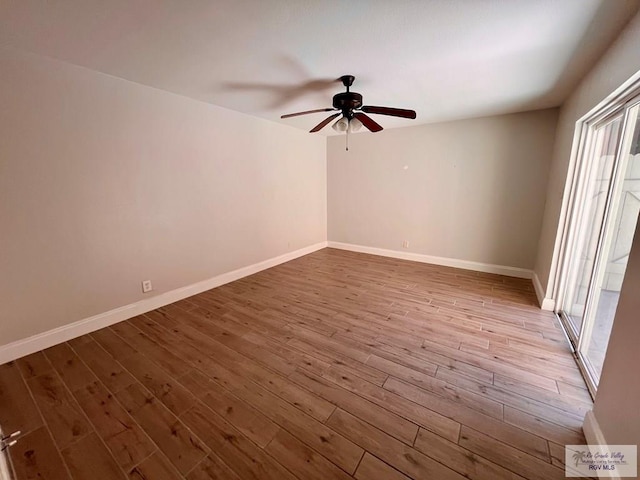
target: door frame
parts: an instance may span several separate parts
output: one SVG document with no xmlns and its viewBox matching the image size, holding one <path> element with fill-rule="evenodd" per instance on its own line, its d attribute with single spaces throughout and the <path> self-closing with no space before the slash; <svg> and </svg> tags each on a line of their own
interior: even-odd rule
<svg viewBox="0 0 640 480">
<path fill-rule="evenodd" d="M 552 310 L 557 313 L 557 304 L 561 294 L 560 279 L 567 273 L 563 271 L 563 259 L 566 254 L 568 228 L 572 219 L 570 204 L 575 188 L 575 177 L 579 159 L 583 157 L 583 153 L 586 146 L 586 138 L 588 131 L 586 127 L 587 122 L 593 122 L 603 118 L 640 93 L 640 71 L 638 71 L 584 115 L 577 120 L 574 126 L 574 135 L 566 175 L 555 243 L 550 266 L 550 270 L 546 290 L 542 292 L 543 303 L 545 309 Z"/>
<path fill-rule="evenodd" d="M 558 266 L 554 276 L 554 285 L 555 311 L 568 338 L 591 395 L 595 397 L 598 379 L 590 367 L 588 361 L 582 351 L 582 347 L 589 344 L 593 327 L 593 313 L 597 307 L 597 295 L 592 295 L 604 277 L 606 259 L 613 235 L 611 227 L 615 211 L 619 207 L 621 182 L 627 165 L 628 155 L 624 154 L 633 137 L 635 122 L 629 129 L 631 112 L 637 113 L 640 103 L 640 78 L 624 94 L 594 110 L 577 123 L 575 141 L 577 147 L 567 180 L 567 200 L 563 209 L 565 214 L 561 235 Z M 586 302 L 579 333 L 575 328 L 563 309 L 571 288 L 571 276 L 572 254 L 585 232 L 580 232 L 585 212 L 580 206 L 585 197 L 589 184 L 588 179 L 592 166 L 590 161 L 599 144 L 596 130 L 622 115 L 621 133 L 616 146 L 610 186 L 607 192 L 603 222 L 598 235 L 594 265 L 589 278 Z"/>
</svg>

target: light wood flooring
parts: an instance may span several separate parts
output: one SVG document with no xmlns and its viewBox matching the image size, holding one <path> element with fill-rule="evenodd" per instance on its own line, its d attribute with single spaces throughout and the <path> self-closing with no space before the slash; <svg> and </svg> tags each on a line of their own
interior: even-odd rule
<svg viewBox="0 0 640 480">
<path fill-rule="evenodd" d="M 592 403 L 557 321 L 552 313 L 539 311 L 530 281 L 336 250 L 326 249 L 43 351 L 0 366 L 0 421 L 5 431 L 22 430 L 25 434 L 11 451 L 19 479 L 135 479 L 316 480 L 356 478 L 360 480 L 535 479 L 563 479 L 564 445 L 585 443 L 580 424 Z"/>
</svg>

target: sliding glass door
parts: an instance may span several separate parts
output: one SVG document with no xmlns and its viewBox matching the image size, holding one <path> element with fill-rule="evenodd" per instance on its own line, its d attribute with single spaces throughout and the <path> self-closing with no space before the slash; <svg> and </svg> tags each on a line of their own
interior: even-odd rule
<svg viewBox="0 0 640 480">
<path fill-rule="evenodd" d="M 581 199 L 576 202 L 576 224 L 575 241 L 569 273 L 569 279 L 566 300 L 563 310 L 568 320 L 571 333 L 577 339 L 583 323 L 589 288 L 593 274 L 598 248 L 598 244 L 604 220 L 604 213 L 613 172 L 616 148 L 620 134 L 623 117 L 619 115 L 594 128 L 590 151 L 583 164 Z"/>
<path fill-rule="evenodd" d="M 640 135 L 639 104 L 637 99 L 621 107 L 599 122 L 589 127 L 589 131 L 578 166 L 573 192 L 571 220 L 566 245 L 564 286 L 560 306 L 560 315 L 573 343 L 591 389 L 595 391 L 600 376 L 635 228 L 640 210 L 640 148 L 637 143 Z"/>
</svg>

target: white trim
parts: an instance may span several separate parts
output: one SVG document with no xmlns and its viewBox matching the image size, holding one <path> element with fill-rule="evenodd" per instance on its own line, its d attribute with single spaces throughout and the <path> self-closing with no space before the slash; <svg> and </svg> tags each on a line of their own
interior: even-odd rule
<svg viewBox="0 0 640 480">
<path fill-rule="evenodd" d="M 545 293 L 539 278 L 536 272 L 534 272 L 532 276 L 532 282 L 534 286 L 534 288 L 539 304 L 542 305 L 544 301 L 545 297 Z"/>
<path fill-rule="evenodd" d="M 593 411 L 591 409 L 586 413 L 582 429 L 588 445 L 609 445 L 602 431 Z M 602 477 L 617 480 L 621 480 L 621 477 L 615 473 L 610 471 L 602 474 Z"/>
<path fill-rule="evenodd" d="M 556 307 L 556 303 L 554 299 L 546 297 L 545 297 L 540 305 L 541 310 L 548 311 L 555 311 Z"/>
<path fill-rule="evenodd" d="M 582 428 L 584 434 L 588 445 L 592 446 L 597 445 L 609 445 L 601 429 L 593 411 L 591 409 L 586 413 Z M 598 478 L 608 478 L 616 480 L 621 480 L 621 477 L 614 472 L 608 471 L 601 474 Z"/>
<path fill-rule="evenodd" d="M 599 120 L 603 116 L 608 114 L 617 107 L 626 103 L 639 93 L 640 85 L 640 70 L 631 76 L 617 88 L 600 102 L 580 118 L 578 122 L 587 121 L 591 119 Z"/>
<path fill-rule="evenodd" d="M 154 296 L 149 298 L 102 313 L 44 332 L 0 346 L 0 364 L 2 364 L 94 331 L 183 299 L 217 287 L 314 252 L 327 247 L 327 242 L 325 241 L 306 247 L 251 265 L 216 276 L 209 279 Z"/>
<path fill-rule="evenodd" d="M 582 428 L 584 434 L 588 445 L 592 446 L 597 445 L 609 445 L 601 429 L 593 411 L 591 409 L 586 413 Z M 621 480 L 621 477 L 614 472 L 608 471 L 601 474 L 598 478 L 608 478 L 616 480 Z"/>
<path fill-rule="evenodd" d="M 589 126 L 601 120 L 616 109 L 622 107 L 640 92 L 640 69 L 576 121 L 574 127 L 574 132 L 563 194 L 550 266 L 549 281 L 553 297 L 561 302 L 564 295 L 562 282 L 567 273 L 565 258 L 570 224 L 572 220 L 572 192 L 575 187 L 576 179 L 576 169 L 579 165 L 579 158 L 584 155 L 584 148 L 586 148 L 586 133 Z"/>
<path fill-rule="evenodd" d="M 541 309 L 547 311 L 554 311 L 555 307 L 555 301 L 551 298 L 546 297 L 544 289 L 536 272 L 533 272 L 532 277 L 532 281 L 537 298 L 539 304 Z"/>
<path fill-rule="evenodd" d="M 376 255 L 419 262 L 452 267 L 482 272 L 491 273 L 520 278 L 531 279 L 533 274 L 532 270 L 515 267 L 483 263 L 465 260 L 444 257 L 440 257 L 408 252 L 404 252 L 373 247 L 330 241 L 327 247 L 332 248 Z"/>
<path fill-rule="evenodd" d="M 591 445 L 605 445 L 607 444 L 606 440 L 593 411 L 594 410 L 590 410 L 586 413 L 582 428 L 582 429 L 588 444 Z"/>
</svg>

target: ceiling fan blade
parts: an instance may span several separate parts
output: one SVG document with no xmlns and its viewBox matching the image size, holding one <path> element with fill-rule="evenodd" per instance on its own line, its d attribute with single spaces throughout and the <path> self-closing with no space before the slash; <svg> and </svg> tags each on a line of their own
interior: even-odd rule
<svg viewBox="0 0 640 480">
<path fill-rule="evenodd" d="M 332 115 L 327 118 L 314 127 L 314 128 L 310 130 L 310 134 L 318 131 L 322 129 L 323 128 L 335 118 L 341 115 L 341 111 L 337 113 Z"/>
<path fill-rule="evenodd" d="M 354 112 L 354 117 L 358 118 L 364 126 L 372 132 L 377 132 L 383 130 L 383 127 L 381 126 L 367 115 L 361 112 Z"/>
<path fill-rule="evenodd" d="M 399 117 L 414 119 L 416 118 L 416 112 L 413 110 L 401 109 L 388 107 L 372 106 L 364 106 L 360 109 L 365 113 L 378 114 Z"/>
<path fill-rule="evenodd" d="M 318 109 L 300 112 L 289 114 L 282 115 L 280 118 L 283 119 L 298 116 L 314 113 L 323 112 L 333 111 L 337 109 L 331 108 L 324 108 L 322 109 Z"/>
</svg>

